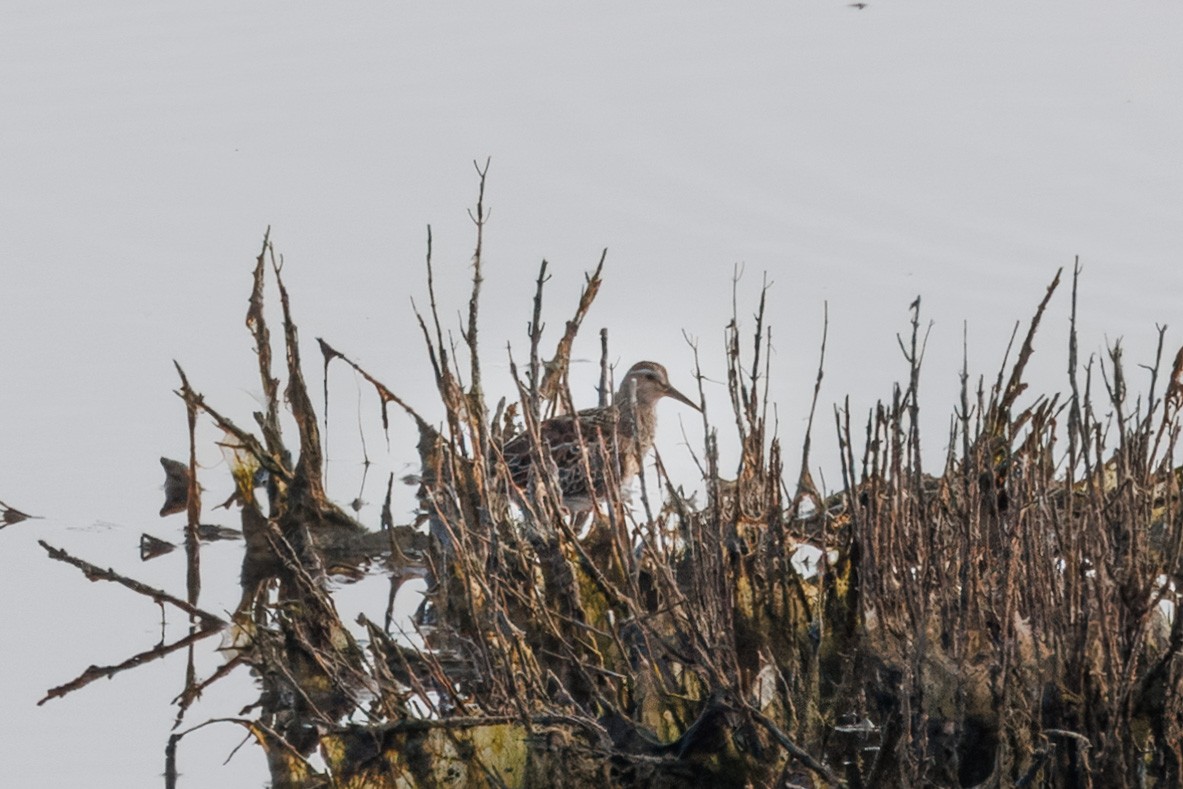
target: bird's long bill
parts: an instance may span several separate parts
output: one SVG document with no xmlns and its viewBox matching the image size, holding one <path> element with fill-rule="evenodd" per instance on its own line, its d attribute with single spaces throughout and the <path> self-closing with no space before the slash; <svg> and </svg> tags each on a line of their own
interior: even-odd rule
<svg viewBox="0 0 1183 789">
<path fill-rule="evenodd" d="M 672 386 L 669 386 L 665 392 L 666 396 L 673 398 L 693 408 L 697 411 L 701 412 L 701 407 Z"/>
</svg>

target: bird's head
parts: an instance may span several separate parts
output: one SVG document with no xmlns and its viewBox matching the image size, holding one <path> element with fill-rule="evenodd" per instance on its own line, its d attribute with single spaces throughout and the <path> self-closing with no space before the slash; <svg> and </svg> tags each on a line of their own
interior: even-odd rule
<svg viewBox="0 0 1183 789">
<path fill-rule="evenodd" d="M 635 364 L 629 369 L 621 383 L 620 392 L 617 398 L 620 403 L 635 397 L 637 405 L 650 406 L 663 397 L 670 397 L 684 403 L 697 410 L 701 410 L 699 406 L 675 388 L 669 383 L 668 374 L 664 366 L 655 362 L 643 361 Z"/>
</svg>

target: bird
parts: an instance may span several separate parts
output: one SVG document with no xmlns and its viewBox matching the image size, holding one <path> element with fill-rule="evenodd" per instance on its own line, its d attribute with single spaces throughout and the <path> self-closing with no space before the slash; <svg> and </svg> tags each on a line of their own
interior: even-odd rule
<svg viewBox="0 0 1183 789">
<path fill-rule="evenodd" d="M 670 384 L 666 367 L 653 361 L 640 361 L 628 370 L 611 404 L 545 420 L 539 424 L 539 435 L 543 451 L 554 470 L 565 508 L 573 512 L 587 512 L 594 507 L 593 500 L 606 498 L 612 480 L 623 486 L 640 472 L 642 457 L 653 447 L 656 427 L 656 404 L 664 397 L 675 399 L 699 411 L 700 407 Z M 536 471 L 530 433 L 524 432 L 511 437 L 503 446 L 502 453 L 513 484 L 520 492 L 528 491 Z M 587 455 L 589 475 L 584 466 L 584 451 Z M 605 458 L 611 465 L 610 470 L 604 467 Z"/>
</svg>

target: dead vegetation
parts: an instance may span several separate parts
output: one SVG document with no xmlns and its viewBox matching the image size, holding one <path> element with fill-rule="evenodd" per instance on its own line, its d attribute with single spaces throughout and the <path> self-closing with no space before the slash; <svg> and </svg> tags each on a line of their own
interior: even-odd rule
<svg viewBox="0 0 1183 789">
<path fill-rule="evenodd" d="M 1022 397 L 1036 329 L 1061 278 L 1051 284 L 1014 356 L 992 384 L 973 387 L 966 369 L 944 458 L 922 456 L 918 392 L 924 341 L 918 300 L 905 350 L 911 376 L 866 416 L 836 407 L 832 422 L 842 449 L 842 491 L 823 497 L 809 474 L 808 438 L 796 485 L 786 485 L 782 449 L 768 421 L 768 335 L 762 296 L 752 339 L 728 327 L 729 419 L 716 423 L 703 395 L 706 444 L 699 453 L 706 501 L 696 505 L 659 472 L 648 477 L 636 509 L 610 494 L 582 533 L 562 509 L 552 480 L 516 496 L 499 450 L 508 437 L 572 406 L 566 378 L 572 344 L 600 284 L 601 267 L 589 275 L 574 317 L 550 352 L 540 327 L 546 265 L 538 277 L 528 361 L 513 371 L 521 402 L 490 407 L 483 392 L 479 333 L 484 176 L 482 171 L 472 292 L 458 352 L 440 325 L 428 246 L 428 305 L 419 322 L 446 420 L 431 425 L 379 378 L 320 340 L 326 374 L 336 362 L 356 369 L 380 397 L 384 427 L 392 404 L 410 416 L 419 431 L 421 530 L 393 526 L 388 499 L 382 532 L 370 533 L 325 497 L 321 433 L 304 378 L 292 308 L 268 239 L 257 261 L 247 322 L 255 338 L 267 406 L 248 431 L 220 413 L 180 376 L 190 419 L 211 418 L 230 437 L 246 552 L 231 666 L 248 665 L 263 689 L 254 717 L 235 718 L 264 748 L 276 786 L 918 786 L 1171 787 L 1181 783 L 1181 620 L 1173 613 L 1183 525 L 1175 449 L 1183 390 L 1183 350 L 1176 358 L 1161 395 L 1158 359 L 1146 394 L 1131 398 L 1118 345 L 1104 361 L 1078 363 L 1073 324 L 1068 395 Z M 397 577 L 427 574 L 429 591 L 413 622 L 425 645 L 414 647 L 390 623 L 361 618 L 359 631 L 341 623 L 324 581 L 331 567 L 385 552 Z M 199 590 L 199 491 L 193 462 L 170 491 L 171 508 L 184 499 L 190 522 L 190 605 Z M 262 301 L 268 271 L 280 287 L 286 390 L 280 390 Z M 743 454 L 736 469 L 720 469 L 716 430 L 736 430 Z M 822 548 L 815 572 L 803 573 L 792 554 L 803 543 Z M 219 674 L 203 680 L 190 676 L 180 712 Z M 290 448 L 279 426 L 285 405 L 299 432 Z M 193 633 L 202 635 L 217 619 L 193 607 Z M 176 783 L 175 757 L 185 731 L 169 742 L 169 781 Z M 610 392 L 605 360 L 601 392 Z"/>
<path fill-rule="evenodd" d="M 36 517 L 23 512 L 12 507 L 0 501 L 0 529 Z"/>
</svg>

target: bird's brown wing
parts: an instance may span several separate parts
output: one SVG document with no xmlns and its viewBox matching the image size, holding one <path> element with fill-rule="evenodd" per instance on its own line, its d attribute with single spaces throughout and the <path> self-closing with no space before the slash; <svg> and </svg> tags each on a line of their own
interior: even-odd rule
<svg viewBox="0 0 1183 789">
<path fill-rule="evenodd" d="M 544 451 L 553 465 L 563 497 L 583 497 L 589 494 L 582 456 L 586 449 L 597 496 L 603 494 L 602 456 L 612 457 L 613 438 L 611 426 L 607 425 L 597 410 L 579 413 L 580 430 L 577 434 L 575 419 L 568 415 L 547 420 L 540 425 L 540 436 Z M 528 485 L 532 466 L 530 435 L 524 433 L 516 436 L 504 445 L 503 453 L 511 478 L 516 486 L 523 489 Z M 599 444 L 603 440 L 603 450 Z"/>
</svg>

